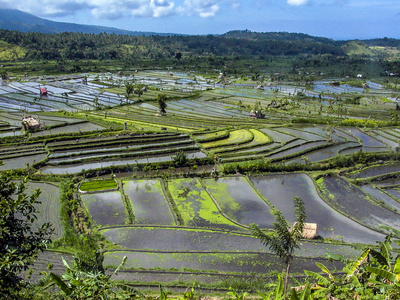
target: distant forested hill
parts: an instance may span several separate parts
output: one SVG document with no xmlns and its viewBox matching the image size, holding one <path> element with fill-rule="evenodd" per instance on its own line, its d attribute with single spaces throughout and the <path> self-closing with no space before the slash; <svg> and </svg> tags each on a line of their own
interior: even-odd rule
<svg viewBox="0 0 400 300">
<path fill-rule="evenodd" d="M 236 30 L 230 31 L 221 36 L 232 38 L 246 39 L 255 40 L 268 40 L 291 41 L 299 41 L 316 42 L 332 44 L 337 43 L 332 39 L 321 37 L 317 37 L 306 34 L 300 33 L 276 32 L 254 32 L 247 30 Z"/>
<path fill-rule="evenodd" d="M 0 30 L 0 41 L 20 47 L 25 50 L 26 56 L 19 59 L 141 59 L 155 59 L 170 58 L 179 52 L 185 57 L 189 55 L 239 57 L 247 58 L 263 56 L 313 54 L 320 54 L 343 55 L 344 51 L 333 43 L 327 43 L 308 40 L 260 40 L 240 39 L 221 36 L 143 36 L 121 35 L 103 33 L 97 34 L 91 34 L 67 32 L 52 34 L 48 34 L 37 32 L 25 32 L 6 30 Z"/>
<path fill-rule="evenodd" d="M 110 27 L 85 25 L 70 23 L 49 21 L 21 11 L 13 9 L 0 9 L 0 29 L 17 30 L 23 32 L 59 33 L 64 32 L 77 32 L 98 34 L 103 33 L 131 35 L 151 35 L 155 34 L 164 35 L 170 35 L 168 34 L 150 32 L 143 32 L 123 30 Z"/>
</svg>

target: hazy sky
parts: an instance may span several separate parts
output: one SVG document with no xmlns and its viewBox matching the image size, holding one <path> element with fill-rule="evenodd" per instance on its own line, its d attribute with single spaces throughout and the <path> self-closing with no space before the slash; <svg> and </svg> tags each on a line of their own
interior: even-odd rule
<svg viewBox="0 0 400 300">
<path fill-rule="evenodd" d="M 261 32 L 278 31 L 297 32 L 337 39 L 352 39 L 381 38 L 385 37 L 400 38 L 400 0 L 246 0 L 101 0 L 0 0 L 0 7 L 18 9 L 50 20 L 93 25 L 101 25 L 136 31 L 146 31 L 191 34 L 219 34 L 232 30 L 245 29 Z"/>
</svg>

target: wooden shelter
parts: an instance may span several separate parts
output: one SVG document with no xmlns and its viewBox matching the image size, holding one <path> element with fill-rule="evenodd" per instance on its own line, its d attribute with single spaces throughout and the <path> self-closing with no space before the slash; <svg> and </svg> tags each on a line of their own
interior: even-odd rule
<svg viewBox="0 0 400 300">
<path fill-rule="evenodd" d="M 22 118 L 22 124 L 25 130 L 32 130 L 41 129 L 43 128 L 43 124 L 40 120 L 35 118 L 31 116 L 26 116 Z"/>
<path fill-rule="evenodd" d="M 257 111 L 251 110 L 249 114 L 249 118 L 256 119 L 264 119 L 265 117 L 265 116 L 261 111 Z"/>
<path fill-rule="evenodd" d="M 304 223 L 303 236 L 303 238 L 308 239 L 312 239 L 316 237 L 317 235 L 317 231 L 318 225 L 315 223 Z"/>
</svg>

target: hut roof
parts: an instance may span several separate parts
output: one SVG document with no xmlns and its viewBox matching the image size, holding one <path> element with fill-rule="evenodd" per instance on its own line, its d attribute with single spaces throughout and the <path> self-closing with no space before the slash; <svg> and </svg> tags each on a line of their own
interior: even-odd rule
<svg viewBox="0 0 400 300">
<path fill-rule="evenodd" d="M 40 126 L 40 121 L 37 119 L 33 117 L 29 116 L 30 117 L 25 117 L 22 119 L 22 123 L 25 124 L 26 124 L 27 128 L 32 129 L 41 127 Z"/>
<path fill-rule="evenodd" d="M 313 239 L 314 238 L 317 236 L 317 232 L 318 224 L 314 223 L 305 223 L 304 225 L 303 234 L 303 238 L 309 239 Z"/>
</svg>

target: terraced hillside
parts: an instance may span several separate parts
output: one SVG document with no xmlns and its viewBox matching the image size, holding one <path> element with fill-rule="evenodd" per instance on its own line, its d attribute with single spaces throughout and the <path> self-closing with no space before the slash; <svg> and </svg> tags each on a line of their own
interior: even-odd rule
<svg viewBox="0 0 400 300">
<path fill-rule="evenodd" d="M 272 76 L 262 84 L 252 79 L 232 76 L 227 84 L 222 84 L 215 74 L 208 74 L 141 70 L 137 72 L 86 74 L 9 80 L 0 87 L 0 172 L 17 179 L 28 176 L 32 186 L 43 188 L 43 208 L 38 220 L 52 222 L 56 228 L 52 250 L 74 251 L 70 241 L 91 245 L 93 251 L 104 253 L 104 265 L 112 269 L 117 267 L 125 255 L 128 259 L 121 276 L 125 280 L 172 282 L 179 278 L 186 282 L 199 279 L 205 282 L 222 281 L 236 276 L 252 280 L 281 271 L 280 260 L 252 236 L 249 225 L 256 222 L 263 230 L 270 231 L 275 221 L 271 209 L 278 208 L 289 222 L 293 222 L 293 198 L 297 196 L 304 200 L 309 223 L 318 224 L 317 237 L 313 240 L 302 240 L 300 249 L 295 252 L 293 272 L 300 276 L 304 269 L 319 271 L 314 262 L 321 262 L 333 269 L 342 267 L 342 263 L 328 261 L 325 253 L 340 254 L 352 259 L 358 252 L 353 246 L 373 245 L 385 237 L 383 224 L 399 229 L 400 189 L 398 163 L 400 135 L 396 98 L 398 91 L 380 81 L 368 81 L 370 89 L 354 87 L 346 83 L 333 84 L 330 78 L 305 83 L 276 81 Z M 42 122 L 42 129 L 23 129 L 22 118 L 29 115 Z M 41 257 L 53 263 L 58 255 L 49 252 Z M 166 114 L 161 114 L 161 99 L 165 99 Z M 94 246 L 87 242 L 93 234 L 98 240 Z M 128 94 L 126 86 L 134 84 L 134 92 Z M 38 94 L 41 87 L 47 88 L 47 95 Z"/>
</svg>

